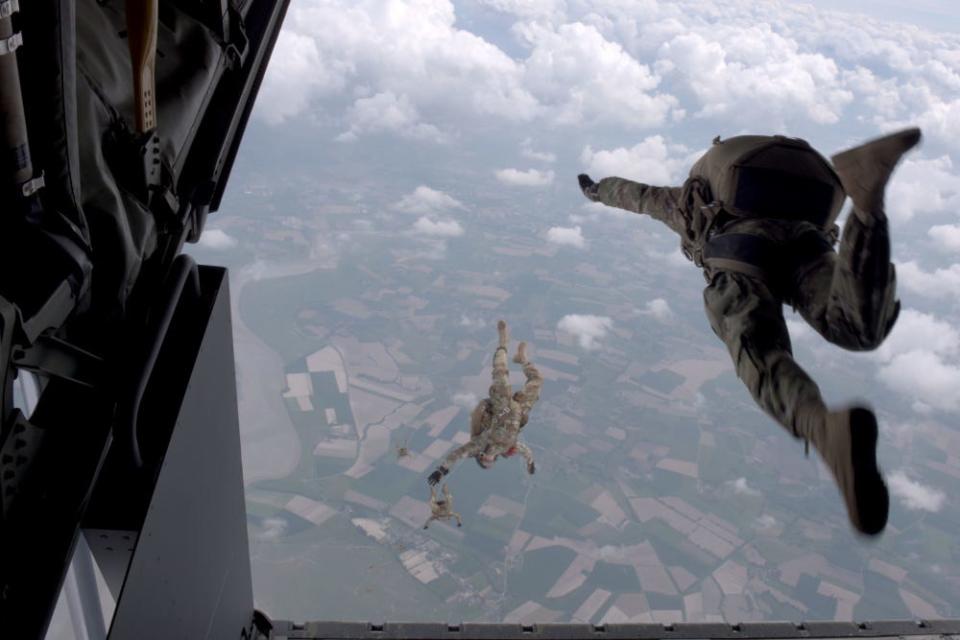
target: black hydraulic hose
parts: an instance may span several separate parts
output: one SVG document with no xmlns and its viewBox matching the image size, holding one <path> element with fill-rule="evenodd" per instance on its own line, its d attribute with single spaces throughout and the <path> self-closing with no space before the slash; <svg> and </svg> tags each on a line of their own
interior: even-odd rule
<svg viewBox="0 0 960 640">
<path fill-rule="evenodd" d="M 0 35 L 0 152 L 2 156 L 0 169 L 6 176 L 2 179 L 7 182 L 6 188 L 11 189 L 18 188 L 33 178 L 33 168 L 29 150 L 27 126 L 17 63 L 16 49 L 20 35 L 14 32 L 11 15 L 15 6 L 12 0 L 0 3 Z"/>
<path fill-rule="evenodd" d="M 135 385 L 129 402 L 118 423 L 121 428 L 119 435 L 127 441 L 133 462 L 136 467 L 143 467 L 143 461 L 139 441 L 139 430 L 138 426 L 140 406 L 177 307 L 188 281 L 190 281 L 192 291 L 198 298 L 200 293 L 199 273 L 196 264 L 192 258 L 185 254 L 180 254 L 174 261 L 167 280 L 168 285 L 159 314 L 149 334 L 152 338 L 149 348 L 145 351 L 144 358 L 135 373 Z"/>
</svg>

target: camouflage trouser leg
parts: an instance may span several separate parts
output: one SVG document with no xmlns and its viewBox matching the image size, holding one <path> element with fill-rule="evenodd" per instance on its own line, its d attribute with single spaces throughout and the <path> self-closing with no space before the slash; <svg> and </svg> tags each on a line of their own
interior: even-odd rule
<svg viewBox="0 0 960 640">
<path fill-rule="evenodd" d="M 808 410 L 821 411 L 824 407 L 819 387 L 793 359 L 790 338 L 782 313 L 782 302 L 760 281 L 740 273 L 719 271 L 704 291 L 705 310 L 713 330 L 727 346 L 733 360 L 738 376 L 745 384 L 760 407 L 795 436 L 803 435 L 797 417 Z"/>
<path fill-rule="evenodd" d="M 845 225 L 838 252 L 823 253 L 807 267 L 800 270 L 798 282 L 792 296 L 794 305 L 808 323 L 826 339 L 832 343 L 850 350 L 870 350 L 879 346 L 892 328 L 899 311 L 899 303 L 896 299 L 896 283 L 894 267 L 890 261 L 890 244 L 886 219 L 880 219 L 871 227 L 866 226 L 852 213 Z"/>
<path fill-rule="evenodd" d="M 523 390 L 524 396 L 531 406 L 538 400 L 543 384 L 543 378 L 536 366 L 528 360 L 523 365 L 523 370 L 526 380 Z"/>
<path fill-rule="evenodd" d="M 504 402 L 509 409 L 509 403 L 512 392 L 509 380 L 509 374 L 506 348 L 498 347 L 494 353 L 493 359 L 492 382 L 490 390 L 490 398 L 493 403 L 495 414 L 500 414 L 504 409 Z"/>
</svg>

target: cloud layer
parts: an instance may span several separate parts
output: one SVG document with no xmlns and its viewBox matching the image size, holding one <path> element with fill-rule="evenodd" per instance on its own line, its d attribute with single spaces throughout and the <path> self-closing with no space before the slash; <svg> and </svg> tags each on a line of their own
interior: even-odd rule
<svg viewBox="0 0 960 640">
<path fill-rule="evenodd" d="M 936 144 L 957 151 L 960 147 L 960 74 L 955 52 L 960 44 L 957 34 L 929 32 L 859 16 L 853 21 L 802 4 L 729 0 L 721 4 L 697 0 L 647 1 L 478 0 L 477 4 L 515 18 L 510 53 L 481 34 L 462 28 L 457 20 L 460 4 L 445 0 L 302 0 L 290 9 L 258 103 L 258 114 L 273 124 L 306 113 L 320 113 L 341 123 L 341 135 L 349 138 L 381 131 L 432 141 L 446 141 L 467 119 L 488 118 L 507 123 L 539 123 L 545 126 L 615 125 L 627 131 L 669 127 L 681 123 L 723 122 L 725 129 L 777 129 L 825 126 L 847 121 L 887 130 L 908 123 L 920 124 Z"/>
</svg>

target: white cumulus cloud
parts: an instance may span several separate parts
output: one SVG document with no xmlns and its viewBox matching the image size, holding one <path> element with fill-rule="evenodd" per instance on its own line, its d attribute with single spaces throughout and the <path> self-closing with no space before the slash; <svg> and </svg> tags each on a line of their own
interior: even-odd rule
<svg viewBox="0 0 960 640">
<path fill-rule="evenodd" d="M 346 84 L 346 76 L 349 66 L 347 62 L 325 58 L 313 37 L 290 29 L 283 29 L 278 38 L 257 102 L 257 114 L 270 124 L 279 124 L 288 118 L 296 116 L 308 110 L 313 100 L 339 92 Z"/>
<path fill-rule="evenodd" d="M 740 477 L 730 483 L 735 493 L 748 496 L 760 496 L 761 492 L 749 485 L 745 477 Z"/>
<path fill-rule="evenodd" d="M 352 0 L 344 3 L 331 0 L 303 0 L 290 7 L 278 47 L 273 57 L 258 102 L 266 120 L 276 123 L 309 111 L 311 105 L 330 93 L 387 97 L 409 113 L 432 113 L 453 124 L 466 117 L 491 116 L 514 122 L 528 121 L 536 115 L 540 104 L 523 85 L 523 66 L 490 42 L 456 25 L 456 9 L 450 0 Z M 349 132 L 357 136 L 368 131 L 367 127 L 350 128 Z M 411 123 L 405 115 L 404 126 Z M 348 121 L 359 114 L 347 115 Z"/>
<path fill-rule="evenodd" d="M 532 145 L 532 141 L 530 138 L 526 138 L 521 145 L 521 154 L 525 157 L 543 162 L 552 163 L 556 162 L 556 155 L 552 153 L 535 150 Z"/>
<path fill-rule="evenodd" d="M 554 179 L 554 173 L 552 170 L 542 171 L 531 169 L 524 171 L 512 168 L 509 168 L 495 171 L 496 178 L 503 183 L 510 185 L 536 187 L 550 185 Z"/>
<path fill-rule="evenodd" d="M 397 96 L 393 92 L 387 91 L 368 97 L 357 99 L 347 113 L 346 120 L 349 125 L 349 129 L 336 138 L 342 142 L 353 142 L 361 135 L 367 133 L 392 132 L 406 138 L 428 140 L 434 142 L 444 142 L 447 138 L 436 126 L 422 122 L 418 110 L 406 95 Z"/>
<path fill-rule="evenodd" d="M 453 395 L 452 400 L 455 405 L 472 410 L 477 404 L 479 400 L 477 394 L 470 392 L 459 392 Z"/>
<path fill-rule="evenodd" d="M 960 394 L 956 393 L 960 386 L 960 330 L 948 322 L 930 314 L 911 309 L 903 309 L 893 329 L 882 345 L 874 352 L 866 356 L 879 364 L 878 377 L 881 382 L 894 391 L 907 395 L 918 412 L 927 413 L 934 409 L 947 412 L 960 411 Z"/>
<path fill-rule="evenodd" d="M 456 237 L 461 236 L 465 233 L 462 227 L 456 220 L 442 220 L 434 221 L 425 216 L 421 216 L 416 222 L 413 227 L 414 231 L 423 235 L 441 237 Z"/>
<path fill-rule="evenodd" d="M 947 412 L 960 412 L 960 366 L 947 360 L 943 356 L 925 349 L 915 349 L 895 356 L 878 370 L 878 378 L 891 389 L 903 393 L 928 406 Z"/>
<path fill-rule="evenodd" d="M 960 330 L 949 323 L 930 314 L 907 308 L 901 311 L 893 328 L 883 343 L 872 355 L 882 361 L 889 361 L 896 356 L 918 350 L 926 350 L 944 356 L 956 355 L 960 350 Z"/>
<path fill-rule="evenodd" d="M 525 85 L 544 107 L 550 119 L 559 124 L 612 123 L 631 129 L 659 126 L 665 123 L 678 103 L 674 96 L 656 91 L 661 79 L 650 67 L 637 60 L 618 42 L 608 39 L 593 25 L 582 22 L 571 22 L 556 26 L 539 21 L 517 24 L 514 32 L 532 49 L 523 64 Z"/>
<path fill-rule="evenodd" d="M 898 280 L 905 290 L 927 298 L 938 299 L 960 298 L 960 263 L 955 263 L 946 267 L 935 268 L 932 272 L 926 271 L 914 261 L 909 261 L 896 264 Z"/>
<path fill-rule="evenodd" d="M 610 176 L 616 176 L 635 180 L 648 184 L 665 186 L 680 185 L 694 160 L 700 153 L 691 154 L 690 150 L 681 145 L 670 145 L 662 135 L 654 135 L 629 148 L 621 147 L 609 150 L 594 150 L 589 146 L 584 148 L 580 158 L 587 171 L 596 180 Z"/>
<path fill-rule="evenodd" d="M 563 317 L 557 324 L 557 329 L 574 335 L 582 348 L 590 350 L 598 346 L 598 341 L 604 338 L 613 325 L 612 318 L 604 316 L 571 314 Z"/>
<path fill-rule="evenodd" d="M 421 214 L 438 213 L 455 209 L 466 209 L 462 202 L 443 192 L 421 185 L 416 188 L 413 192 L 405 195 L 392 208 L 406 213 Z"/>
<path fill-rule="evenodd" d="M 930 159 L 911 156 L 906 157 L 902 163 L 895 171 L 889 184 L 885 207 L 889 216 L 895 220 L 908 221 L 918 215 L 926 215 L 939 212 L 956 211 L 960 206 L 960 175 L 954 172 L 953 161 L 946 155 Z"/>
<path fill-rule="evenodd" d="M 198 245 L 209 249 L 218 250 L 224 250 L 232 248 L 238 245 L 238 241 L 221 229 L 209 228 L 203 231 L 197 243 Z"/>
<path fill-rule="evenodd" d="M 475 0 L 480 4 L 501 12 L 522 18 L 552 18 L 559 17 L 564 14 L 565 4 L 564 0 Z"/>
<path fill-rule="evenodd" d="M 941 510 L 946 499 L 945 494 L 941 491 L 923 484 L 910 478 L 904 471 L 900 470 L 890 475 L 888 481 L 891 493 L 899 498 L 907 509 L 914 510 L 921 510 L 931 512 L 937 512 Z"/>
<path fill-rule="evenodd" d="M 563 227 L 553 227 L 548 230 L 547 237 L 549 242 L 560 245 L 572 246 L 578 248 L 584 248 L 585 244 L 584 238 L 581 232 L 581 228 L 579 225 L 571 228 Z"/>
<path fill-rule="evenodd" d="M 284 519 L 280 518 L 265 518 L 262 523 L 262 529 L 256 537 L 262 541 L 274 541 L 282 537 L 286 531 L 289 523 Z"/>
<path fill-rule="evenodd" d="M 658 67 L 673 75 L 693 93 L 700 107 L 695 116 L 699 118 L 722 118 L 734 126 L 761 126 L 782 128 L 787 120 L 804 119 L 819 124 L 830 124 L 838 121 L 845 107 L 853 101 L 853 93 L 843 85 L 841 73 L 835 61 L 826 55 L 801 48 L 792 36 L 763 22 L 747 26 L 734 19 L 711 23 L 708 28 L 691 29 L 675 36 L 661 46 L 657 56 L 667 63 Z"/>
<path fill-rule="evenodd" d="M 954 224 L 952 225 L 934 225 L 928 232 L 928 236 L 941 248 L 949 252 L 956 252 L 960 253 L 960 224 Z"/>
<path fill-rule="evenodd" d="M 670 320 L 673 316 L 673 312 L 670 307 L 668 302 L 662 298 L 656 298 L 656 299 L 649 301 L 645 306 L 642 312 L 644 315 L 648 315 L 658 320 L 663 321 Z"/>
</svg>

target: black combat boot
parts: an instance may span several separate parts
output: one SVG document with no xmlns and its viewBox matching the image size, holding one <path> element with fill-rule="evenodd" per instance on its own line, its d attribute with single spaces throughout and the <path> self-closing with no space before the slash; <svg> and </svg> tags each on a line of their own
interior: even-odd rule
<svg viewBox="0 0 960 640">
<path fill-rule="evenodd" d="M 844 410 L 821 412 L 819 416 L 810 413 L 798 426 L 799 436 L 809 439 L 833 474 L 844 500 L 850 522 L 858 532 L 868 535 L 880 534 L 886 525 L 889 507 L 888 491 L 877 465 L 876 450 L 878 431 L 876 419 L 872 411 L 863 407 L 851 407 Z"/>
<path fill-rule="evenodd" d="M 875 220 L 884 216 L 883 199 L 885 187 L 896 165 L 902 156 L 920 141 L 921 131 L 917 128 L 912 128 L 884 136 L 835 155 L 831 158 L 846 194 L 851 197 L 857 217 L 869 227 Z"/>
</svg>

